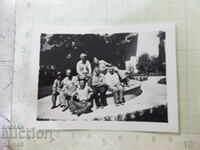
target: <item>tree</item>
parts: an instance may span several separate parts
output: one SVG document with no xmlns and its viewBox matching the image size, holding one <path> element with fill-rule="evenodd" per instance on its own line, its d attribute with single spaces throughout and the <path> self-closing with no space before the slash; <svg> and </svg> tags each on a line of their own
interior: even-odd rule
<svg viewBox="0 0 200 150">
<path fill-rule="evenodd" d="M 151 59 L 149 55 L 150 54 L 145 53 L 141 55 L 140 55 L 137 62 L 136 66 L 138 70 L 139 74 L 140 73 L 148 74 L 151 70 L 151 65 L 150 67 L 151 63 Z"/>
<path fill-rule="evenodd" d="M 151 72 L 155 73 L 160 72 L 158 73 L 165 74 L 166 72 L 166 66 L 163 62 L 162 64 L 162 60 L 161 62 L 159 56 L 155 57 L 157 56 L 151 56 L 151 60 L 150 67 L 151 68 L 150 71 Z"/>
<path fill-rule="evenodd" d="M 149 59 L 151 59 L 150 66 L 150 72 L 155 72 L 153 73 L 158 72 L 159 66 L 159 62 L 158 57 L 154 56 L 150 56 L 152 57 Z"/>
</svg>

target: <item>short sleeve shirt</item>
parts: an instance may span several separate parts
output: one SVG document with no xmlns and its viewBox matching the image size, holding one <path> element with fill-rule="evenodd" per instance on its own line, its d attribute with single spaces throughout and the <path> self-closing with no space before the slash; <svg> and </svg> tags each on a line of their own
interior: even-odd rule
<svg viewBox="0 0 200 150">
<path fill-rule="evenodd" d="M 83 89 L 79 88 L 76 90 L 77 98 L 81 101 L 90 99 L 89 98 L 90 94 L 92 91 L 92 90 L 89 86 L 85 86 L 85 88 Z"/>
</svg>

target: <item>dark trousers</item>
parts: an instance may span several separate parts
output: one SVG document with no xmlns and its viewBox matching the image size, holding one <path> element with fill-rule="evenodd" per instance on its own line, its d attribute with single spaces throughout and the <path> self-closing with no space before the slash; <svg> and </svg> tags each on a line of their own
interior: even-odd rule
<svg viewBox="0 0 200 150">
<path fill-rule="evenodd" d="M 81 114 L 90 112 L 91 110 L 91 102 L 87 101 L 81 101 L 79 102 L 71 100 L 69 102 L 69 110 L 73 113 Z"/>
<path fill-rule="evenodd" d="M 106 106 L 107 104 L 106 97 L 106 93 L 108 89 L 109 88 L 105 85 L 101 85 L 103 86 L 93 87 L 94 92 L 93 95 L 95 102 L 96 106 L 98 107 L 102 106 Z"/>
</svg>

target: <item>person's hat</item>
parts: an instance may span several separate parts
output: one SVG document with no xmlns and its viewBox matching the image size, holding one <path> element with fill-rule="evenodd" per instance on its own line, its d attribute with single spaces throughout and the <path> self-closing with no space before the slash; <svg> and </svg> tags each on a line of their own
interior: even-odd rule
<svg viewBox="0 0 200 150">
<path fill-rule="evenodd" d="M 78 79 L 80 80 L 84 80 L 85 78 L 86 77 L 82 75 L 78 75 Z"/>
<path fill-rule="evenodd" d="M 61 72 L 57 72 L 57 76 L 61 75 Z"/>
<path fill-rule="evenodd" d="M 82 75 L 78 75 L 78 80 L 79 82 L 82 81 L 86 82 L 86 77 Z"/>
<path fill-rule="evenodd" d="M 81 58 L 88 56 L 84 53 L 83 52 L 80 56 L 80 58 Z"/>
</svg>

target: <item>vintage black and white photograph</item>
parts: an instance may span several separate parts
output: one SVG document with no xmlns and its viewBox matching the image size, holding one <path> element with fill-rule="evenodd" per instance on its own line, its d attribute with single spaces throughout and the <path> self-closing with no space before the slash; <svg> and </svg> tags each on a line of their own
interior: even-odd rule
<svg viewBox="0 0 200 150">
<path fill-rule="evenodd" d="M 157 30 L 143 31 L 139 30 L 138 32 L 133 30 L 115 32 L 94 32 L 56 33 L 41 32 L 39 35 L 39 61 L 37 93 L 37 113 L 36 118 L 37 122 L 54 122 L 58 121 L 67 122 L 79 122 L 81 127 L 81 122 L 101 122 L 101 124 L 108 122 L 119 122 L 128 123 L 132 122 L 153 123 L 169 123 L 170 112 L 168 94 L 168 78 L 167 71 L 169 63 L 166 63 L 167 59 L 165 54 L 169 51 L 170 46 L 166 47 L 168 43 L 167 39 L 168 34 L 166 30 L 158 29 Z M 176 94 L 174 101 L 176 101 Z"/>
</svg>

